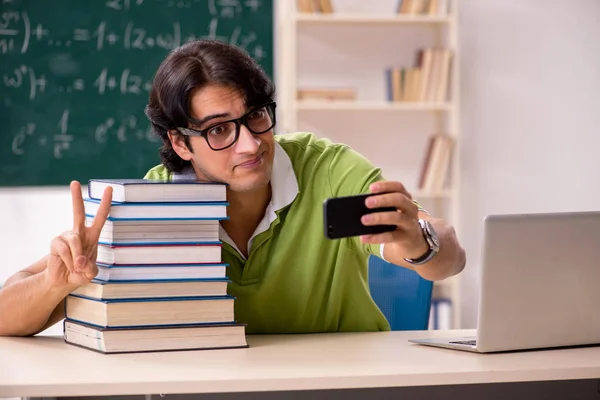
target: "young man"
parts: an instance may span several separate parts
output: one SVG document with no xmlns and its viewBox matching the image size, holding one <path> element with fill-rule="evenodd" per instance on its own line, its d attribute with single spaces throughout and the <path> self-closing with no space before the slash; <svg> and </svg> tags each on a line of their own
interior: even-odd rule
<svg viewBox="0 0 600 400">
<path fill-rule="evenodd" d="M 162 164 L 151 169 L 144 177 L 159 180 L 195 179 L 226 182 L 229 219 L 221 223 L 220 237 L 223 242 L 223 260 L 228 263 L 229 293 L 236 296 L 235 315 L 237 321 L 247 323 L 247 333 L 303 333 L 337 331 L 373 331 L 390 329 L 388 323 L 371 298 L 367 279 L 368 257 L 374 254 L 402 267 L 413 269 L 427 280 L 440 280 L 459 273 L 465 265 L 465 255 L 451 226 L 421 210 L 401 183 L 384 180 L 380 170 L 351 148 L 305 133 L 274 135 L 275 119 L 274 89 L 272 83 L 257 64 L 243 51 L 219 42 L 199 41 L 186 44 L 169 54 L 156 73 L 146 113 L 163 144 L 161 151 Z M 75 181 L 71 184 L 75 227 L 53 240 L 49 255 L 11 277 L 0 292 L 0 335 L 32 335 L 64 318 L 63 299 L 75 288 L 90 281 L 98 271 L 95 265 L 98 236 L 109 210 L 111 191 L 107 189 L 94 224 L 86 228 L 80 185 Z M 336 240 L 324 238 L 322 226 L 322 203 L 327 198 L 372 193 L 366 202 L 368 207 L 394 207 L 398 211 L 374 213 L 363 221 L 364 225 L 387 224 L 396 225 L 398 229 L 387 233 Z"/>
</svg>

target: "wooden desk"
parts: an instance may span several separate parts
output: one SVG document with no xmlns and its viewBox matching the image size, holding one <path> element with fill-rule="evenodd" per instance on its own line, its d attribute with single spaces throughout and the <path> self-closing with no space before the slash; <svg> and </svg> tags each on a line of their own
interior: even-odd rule
<svg viewBox="0 0 600 400">
<path fill-rule="evenodd" d="M 506 382 L 587 380 L 600 378 L 600 347 L 592 347 L 482 355 L 454 350 L 427 347 L 409 343 L 406 339 L 420 337 L 439 337 L 450 333 L 438 331 L 412 332 L 352 333 L 276 336 L 248 336 L 250 348 L 244 349 L 106 355 L 68 345 L 59 337 L 40 336 L 31 338 L 0 338 L 0 397 L 31 396 L 77 396 L 196 393 L 253 392 L 337 389 L 414 387 L 421 388 L 429 386 L 483 384 Z M 473 330 L 450 332 L 457 335 L 474 335 Z"/>
</svg>

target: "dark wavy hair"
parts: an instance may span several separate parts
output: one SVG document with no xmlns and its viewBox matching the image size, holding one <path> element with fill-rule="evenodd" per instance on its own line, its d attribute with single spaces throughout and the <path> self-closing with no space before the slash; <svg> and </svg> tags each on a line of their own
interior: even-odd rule
<svg viewBox="0 0 600 400">
<path fill-rule="evenodd" d="M 163 143 L 160 152 L 161 162 L 170 172 L 178 172 L 191 163 L 180 158 L 172 147 L 167 132 L 178 127 L 186 127 L 195 120 L 190 114 L 190 100 L 196 91 L 210 84 L 223 85 L 239 91 L 242 95 L 248 108 L 256 107 L 273 100 L 275 89 L 273 83 L 256 61 L 240 48 L 219 41 L 209 40 L 200 40 L 187 43 L 171 51 L 159 67 L 155 75 L 149 97 L 149 102 L 144 111 L 152 124 L 153 132 L 161 138 Z M 182 135 L 187 146 L 192 152 L 189 137 Z"/>
</svg>

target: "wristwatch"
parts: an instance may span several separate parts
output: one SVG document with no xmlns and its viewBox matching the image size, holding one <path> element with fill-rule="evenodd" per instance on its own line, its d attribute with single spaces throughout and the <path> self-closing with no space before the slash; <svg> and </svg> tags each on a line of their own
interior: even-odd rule
<svg viewBox="0 0 600 400">
<path fill-rule="evenodd" d="M 419 265 L 424 264 L 429 261 L 439 252 L 440 246 L 439 240 L 437 235 L 431 223 L 428 221 L 419 218 L 418 222 L 421 229 L 424 237 L 429 247 L 428 251 L 422 256 L 418 258 L 414 259 L 404 258 L 404 260 L 413 265 Z"/>
</svg>

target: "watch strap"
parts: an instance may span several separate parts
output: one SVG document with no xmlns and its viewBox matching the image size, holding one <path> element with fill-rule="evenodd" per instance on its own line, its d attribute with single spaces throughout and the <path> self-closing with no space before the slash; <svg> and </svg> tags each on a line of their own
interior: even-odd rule
<svg viewBox="0 0 600 400">
<path fill-rule="evenodd" d="M 414 259 L 408 258 L 404 258 L 405 261 L 413 265 L 419 265 L 424 264 L 431 260 L 437 253 L 437 249 L 432 244 L 432 240 L 429 236 L 429 233 L 424 225 L 427 223 L 420 219 L 419 221 L 419 225 L 421 229 L 423 236 L 425 240 L 428 245 L 428 251 L 420 257 Z"/>
</svg>

